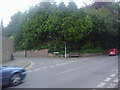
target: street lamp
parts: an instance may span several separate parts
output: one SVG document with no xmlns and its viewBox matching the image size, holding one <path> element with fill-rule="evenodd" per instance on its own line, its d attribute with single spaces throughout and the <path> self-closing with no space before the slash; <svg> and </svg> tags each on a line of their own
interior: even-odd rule
<svg viewBox="0 0 120 90">
<path fill-rule="evenodd" d="M 64 42 L 65 44 L 65 59 L 67 57 L 66 52 L 66 42 Z"/>
</svg>

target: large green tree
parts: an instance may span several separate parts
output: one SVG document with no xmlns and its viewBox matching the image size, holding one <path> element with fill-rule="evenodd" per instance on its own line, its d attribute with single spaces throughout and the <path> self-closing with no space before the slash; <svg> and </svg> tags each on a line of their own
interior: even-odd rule
<svg viewBox="0 0 120 90">
<path fill-rule="evenodd" d="M 57 6 L 55 2 L 41 2 L 35 6 L 30 8 L 30 9 L 23 13 L 19 12 L 12 16 L 11 20 L 9 24 L 5 29 L 3 33 L 8 37 L 13 36 L 15 41 L 15 46 L 16 50 L 27 50 L 38 49 L 47 48 L 51 51 L 52 51 L 64 50 L 64 42 L 67 42 L 67 49 L 71 50 L 75 50 L 75 49 L 79 50 L 83 48 L 93 48 L 100 47 L 106 49 L 114 47 L 116 47 L 117 40 L 118 30 L 117 22 L 116 21 L 118 16 L 117 11 L 117 3 L 94 3 L 91 5 L 85 7 L 79 8 L 77 6 L 74 2 L 70 2 L 67 6 L 62 2 L 58 5 Z"/>
</svg>

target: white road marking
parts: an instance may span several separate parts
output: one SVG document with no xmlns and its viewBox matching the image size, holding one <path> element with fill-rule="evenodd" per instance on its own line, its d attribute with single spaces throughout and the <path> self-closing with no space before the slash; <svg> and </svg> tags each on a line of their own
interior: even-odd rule
<svg viewBox="0 0 120 90">
<path fill-rule="evenodd" d="M 52 67 L 56 67 L 54 66 L 49 66 Z"/>
<path fill-rule="evenodd" d="M 116 75 L 117 74 L 113 74 L 109 77 L 115 77 Z"/>
<path fill-rule="evenodd" d="M 61 72 L 56 75 L 59 75 L 65 73 L 72 71 L 74 70 L 72 69 L 70 70 L 66 70 L 68 71 Z"/>
<path fill-rule="evenodd" d="M 56 74 L 59 75 L 69 72 L 80 69 L 81 68 L 85 67 L 84 65 L 83 67 L 79 67 L 68 70 L 58 73 Z"/>
<path fill-rule="evenodd" d="M 49 67 L 44 67 L 41 69 L 45 69 Z"/>
<path fill-rule="evenodd" d="M 69 63 L 59 63 L 61 64 L 56 64 L 56 66 L 59 66 L 67 64 Z"/>
<path fill-rule="evenodd" d="M 103 81 L 109 81 L 113 78 L 107 78 Z"/>
<path fill-rule="evenodd" d="M 61 64 L 56 64 L 56 66 L 61 66 Z"/>
<path fill-rule="evenodd" d="M 114 88 L 116 85 L 117 84 L 111 84 L 106 88 Z"/>
<path fill-rule="evenodd" d="M 67 64 L 66 62 L 65 64 Z"/>
<path fill-rule="evenodd" d="M 37 71 L 41 69 L 36 69 L 32 71 Z"/>
<path fill-rule="evenodd" d="M 101 88 L 106 84 L 102 82 L 96 86 L 98 87 L 96 88 Z"/>
<path fill-rule="evenodd" d="M 61 65 L 65 65 L 65 63 L 61 63 Z"/>
<path fill-rule="evenodd" d="M 73 62 L 77 62 L 79 61 L 75 61 Z"/>
<path fill-rule="evenodd" d="M 118 83 L 118 79 L 116 79 L 112 82 Z"/>
<path fill-rule="evenodd" d="M 70 63 L 65 63 L 68 64 Z"/>
</svg>

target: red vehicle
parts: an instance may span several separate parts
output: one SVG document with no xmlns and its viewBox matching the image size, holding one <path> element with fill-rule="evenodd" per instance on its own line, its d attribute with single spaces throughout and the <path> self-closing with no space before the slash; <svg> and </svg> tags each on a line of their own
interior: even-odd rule
<svg viewBox="0 0 120 90">
<path fill-rule="evenodd" d="M 111 49 L 109 49 L 109 55 L 117 55 L 118 54 L 118 50 L 115 48 Z"/>
</svg>

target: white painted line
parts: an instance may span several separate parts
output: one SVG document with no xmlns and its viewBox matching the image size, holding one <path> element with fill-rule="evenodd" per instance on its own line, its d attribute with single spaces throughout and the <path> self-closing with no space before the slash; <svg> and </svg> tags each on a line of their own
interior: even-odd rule
<svg viewBox="0 0 120 90">
<path fill-rule="evenodd" d="M 107 78 L 103 81 L 110 81 L 111 79 L 112 78 Z"/>
<path fill-rule="evenodd" d="M 66 62 L 65 64 L 67 64 Z"/>
<path fill-rule="evenodd" d="M 96 88 L 101 88 L 106 84 L 102 82 L 96 86 L 98 87 Z"/>
<path fill-rule="evenodd" d="M 69 64 L 71 63 L 67 63 L 65 64 Z"/>
<path fill-rule="evenodd" d="M 37 71 L 41 69 L 36 69 L 32 71 Z"/>
<path fill-rule="evenodd" d="M 59 66 L 67 64 L 69 63 L 59 63 L 61 64 L 56 64 L 56 66 Z"/>
<path fill-rule="evenodd" d="M 88 60 L 86 59 L 80 59 L 83 61 Z"/>
<path fill-rule="evenodd" d="M 118 79 L 116 79 L 112 82 L 118 83 Z"/>
<path fill-rule="evenodd" d="M 79 67 L 68 70 L 58 73 L 56 74 L 59 75 L 69 72 L 80 69 L 81 68 L 85 67 L 84 65 L 83 67 Z"/>
<path fill-rule="evenodd" d="M 56 66 L 60 66 L 62 64 L 56 64 Z"/>
<path fill-rule="evenodd" d="M 115 77 L 116 75 L 117 74 L 113 74 L 109 77 Z"/>
<path fill-rule="evenodd" d="M 61 63 L 61 65 L 65 65 L 65 63 Z"/>
<path fill-rule="evenodd" d="M 44 67 L 41 69 L 45 69 L 49 67 Z"/>
<path fill-rule="evenodd" d="M 54 66 L 49 66 L 52 67 L 56 67 Z"/>
<path fill-rule="evenodd" d="M 114 88 L 116 85 L 117 84 L 111 84 L 106 88 Z"/>
<path fill-rule="evenodd" d="M 65 71 L 64 71 L 56 74 L 59 75 L 65 73 L 72 71 L 73 70 L 69 70 Z"/>
<path fill-rule="evenodd" d="M 64 63 L 67 64 L 67 63 L 68 62 Z"/>
</svg>

